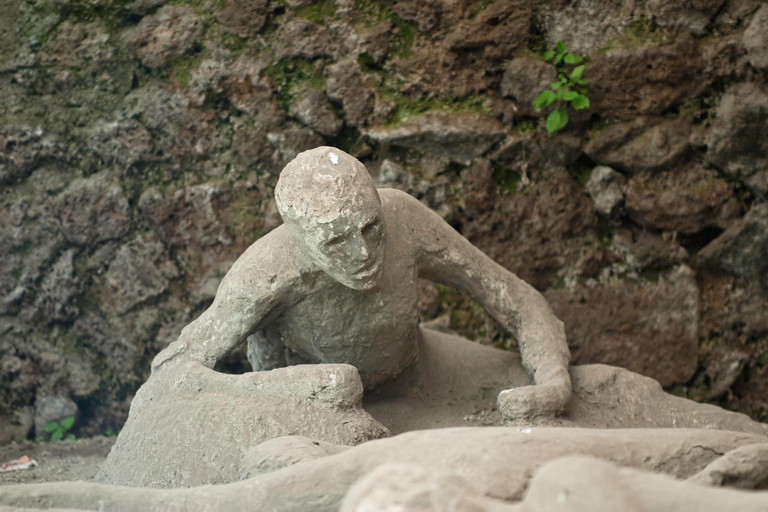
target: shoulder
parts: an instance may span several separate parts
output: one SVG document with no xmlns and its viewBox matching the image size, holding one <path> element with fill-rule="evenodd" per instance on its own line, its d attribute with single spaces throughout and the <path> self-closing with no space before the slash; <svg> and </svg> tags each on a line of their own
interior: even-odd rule
<svg viewBox="0 0 768 512">
<path fill-rule="evenodd" d="M 415 198 L 409 194 L 400 190 L 391 188 L 377 189 L 382 202 L 382 205 L 385 210 L 390 209 L 409 209 L 416 208 L 418 209 L 427 208 Z"/>
<path fill-rule="evenodd" d="M 280 226 L 256 241 L 238 258 L 226 275 L 217 296 L 223 291 L 240 295 L 258 296 L 260 292 L 269 293 L 293 286 L 296 280 L 300 279 L 302 269 L 297 249 L 284 226 Z"/>
</svg>

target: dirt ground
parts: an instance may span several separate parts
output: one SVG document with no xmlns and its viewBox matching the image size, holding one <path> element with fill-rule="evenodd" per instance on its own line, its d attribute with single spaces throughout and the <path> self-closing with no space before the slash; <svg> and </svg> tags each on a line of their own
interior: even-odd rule
<svg viewBox="0 0 768 512">
<path fill-rule="evenodd" d="M 0 447 L 0 464 L 14 460 L 26 455 L 38 462 L 38 466 L 30 469 L 7 472 L 0 472 L 0 484 L 35 483 L 61 481 L 93 480 L 109 451 L 117 438 L 100 436 L 72 441 L 44 442 L 25 442 Z"/>
</svg>

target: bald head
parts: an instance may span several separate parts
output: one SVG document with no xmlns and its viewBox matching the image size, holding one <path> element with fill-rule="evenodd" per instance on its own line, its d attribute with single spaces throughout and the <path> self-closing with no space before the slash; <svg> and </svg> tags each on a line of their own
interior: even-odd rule
<svg viewBox="0 0 768 512">
<path fill-rule="evenodd" d="M 308 151 L 302 152 L 283 169 L 275 189 L 275 196 L 279 211 L 285 222 L 312 223 L 331 223 L 338 219 L 345 209 L 358 209 L 368 206 L 372 200 L 381 204 L 372 179 L 364 165 L 352 156 L 338 149 L 330 147 L 320 147 Z"/>
<path fill-rule="evenodd" d="M 332 147 L 321 147 L 301 153 L 283 169 L 275 190 L 276 202 L 286 228 L 303 256 L 315 263 L 325 272 L 337 281 L 349 287 L 360 290 L 369 289 L 377 283 L 383 267 L 383 255 L 386 232 L 380 198 L 366 167 L 349 154 Z"/>
</svg>

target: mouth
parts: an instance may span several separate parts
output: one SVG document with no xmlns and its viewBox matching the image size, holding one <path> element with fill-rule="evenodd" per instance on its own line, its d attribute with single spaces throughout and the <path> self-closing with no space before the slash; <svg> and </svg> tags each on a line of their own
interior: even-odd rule
<svg viewBox="0 0 768 512">
<path fill-rule="evenodd" d="M 350 277 L 354 278 L 355 280 L 362 281 L 367 281 L 371 279 L 376 277 L 380 273 L 382 266 L 381 261 L 373 260 L 352 273 Z"/>
</svg>

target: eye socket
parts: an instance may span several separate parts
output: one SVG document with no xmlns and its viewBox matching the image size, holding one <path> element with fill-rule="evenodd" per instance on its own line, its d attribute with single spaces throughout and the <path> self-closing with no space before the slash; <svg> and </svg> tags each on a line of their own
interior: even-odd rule
<svg viewBox="0 0 768 512">
<path fill-rule="evenodd" d="M 344 240 L 344 236 L 343 235 L 339 235 L 334 237 L 327 241 L 324 245 L 327 247 L 331 247 L 339 245 Z"/>
<path fill-rule="evenodd" d="M 371 233 L 379 227 L 379 219 L 377 218 L 372 219 L 368 224 L 364 226 L 361 232 L 364 236 L 369 234 Z"/>
</svg>

